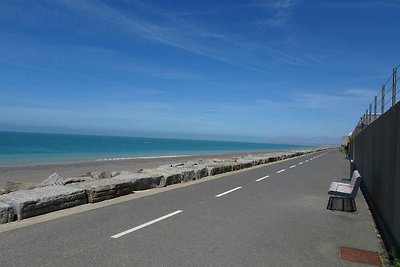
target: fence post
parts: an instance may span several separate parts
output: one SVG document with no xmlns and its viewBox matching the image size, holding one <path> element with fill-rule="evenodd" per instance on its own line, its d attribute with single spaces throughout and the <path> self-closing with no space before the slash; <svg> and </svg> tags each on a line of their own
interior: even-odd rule
<svg viewBox="0 0 400 267">
<path fill-rule="evenodd" d="M 381 93 L 382 95 L 381 101 L 382 99 L 381 104 L 381 116 L 384 112 L 385 98 L 385 85 L 382 85 Z"/>
<path fill-rule="evenodd" d="M 392 90 L 392 105 L 393 107 L 396 103 L 396 84 L 397 76 L 396 78 L 397 74 L 397 68 L 395 68 L 393 69 L 393 73 L 392 77 L 393 75 Z"/>
<path fill-rule="evenodd" d="M 368 109 L 366 109 L 365 117 L 366 119 L 366 124 L 368 127 L 369 123 L 368 112 Z"/>
<path fill-rule="evenodd" d="M 362 119 L 362 129 L 364 129 L 366 125 L 366 118 L 365 114 L 363 114 Z"/>
<path fill-rule="evenodd" d="M 372 122 L 372 104 L 370 104 L 369 107 L 369 124 L 373 123 Z"/>
<path fill-rule="evenodd" d="M 375 96 L 374 99 L 374 120 L 375 120 L 377 113 L 377 96 Z"/>
</svg>

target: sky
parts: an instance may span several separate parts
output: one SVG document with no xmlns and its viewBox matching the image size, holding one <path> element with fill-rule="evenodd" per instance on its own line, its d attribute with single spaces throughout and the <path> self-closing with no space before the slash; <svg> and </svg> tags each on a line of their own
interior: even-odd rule
<svg viewBox="0 0 400 267">
<path fill-rule="evenodd" d="M 178 138 L 293 143 L 339 143 L 340 137 L 352 131 L 367 107 L 391 73 L 392 69 L 400 63 L 399 0 L 346 0 L 342 1 L 298 0 L 192 1 L 64 0 L 33 1 L 1 0 L 0 16 L 0 130 Z"/>
</svg>

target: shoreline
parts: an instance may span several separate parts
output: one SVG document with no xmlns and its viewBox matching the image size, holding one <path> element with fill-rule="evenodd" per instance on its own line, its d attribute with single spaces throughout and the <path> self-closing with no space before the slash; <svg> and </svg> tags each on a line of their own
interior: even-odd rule
<svg viewBox="0 0 400 267">
<path fill-rule="evenodd" d="M 0 167 L 0 187 L 3 187 L 7 182 L 24 183 L 33 185 L 41 183 L 45 179 L 52 174 L 56 172 L 63 177 L 77 177 L 83 175 L 88 172 L 117 171 L 131 171 L 135 172 L 140 169 L 155 168 L 163 164 L 170 164 L 179 163 L 183 161 L 188 161 L 204 159 L 219 159 L 221 160 L 250 155 L 257 155 L 275 153 L 297 151 L 308 151 L 314 149 L 301 149 L 299 150 L 285 150 L 263 151 L 253 151 L 212 154 L 190 155 L 165 156 L 157 157 L 146 157 L 120 158 L 116 160 L 101 160 L 77 162 L 57 163 L 53 164 L 51 163 L 36 165 L 9 166 Z"/>
</svg>

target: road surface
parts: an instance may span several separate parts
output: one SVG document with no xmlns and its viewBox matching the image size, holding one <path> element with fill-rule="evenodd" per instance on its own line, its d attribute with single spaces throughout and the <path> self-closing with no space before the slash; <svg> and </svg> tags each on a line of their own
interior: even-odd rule
<svg viewBox="0 0 400 267">
<path fill-rule="evenodd" d="M 203 183 L 199 183 L 72 215 L 7 231 L 0 233 L 0 255 L 2 266 L 354 266 L 354 263 L 339 259 L 339 246 L 347 246 L 376 251 L 380 250 L 366 203 L 360 192 L 357 198 L 358 214 L 327 211 L 329 182 L 349 175 L 349 167 L 344 155 L 335 150 L 329 150 L 229 174 Z"/>
</svg>

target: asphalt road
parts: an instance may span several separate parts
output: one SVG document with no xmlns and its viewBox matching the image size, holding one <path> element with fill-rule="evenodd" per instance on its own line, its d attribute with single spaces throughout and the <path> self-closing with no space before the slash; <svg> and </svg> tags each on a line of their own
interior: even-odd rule
<svg viewBox="0 0 400 267">
<path fill-rule="evenodd" d="M 182 266 L 354 266 L 355 263 L 339 260 L 339 246 L 347 246 L 376 251 L 380 250 L 367 206 L 361 194 L 357 197 L 358 214 L 327 211 L 329 182 L 349 175 L 349 166 L 343 155 L 335 150 L 330 150 L 226 175 L 220 178 L 81 213 L 0 233 L 0 261 L 2 266 Z"/>
</svg>

